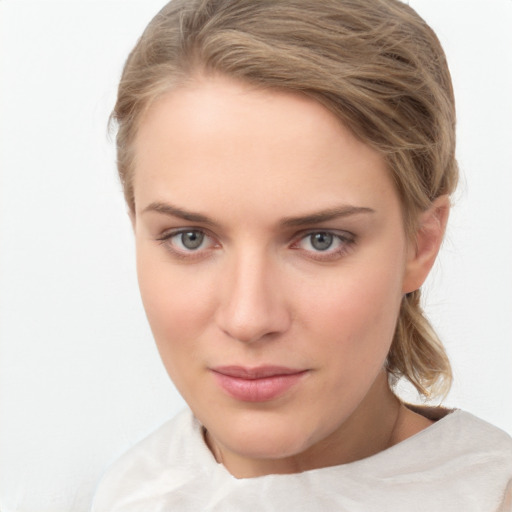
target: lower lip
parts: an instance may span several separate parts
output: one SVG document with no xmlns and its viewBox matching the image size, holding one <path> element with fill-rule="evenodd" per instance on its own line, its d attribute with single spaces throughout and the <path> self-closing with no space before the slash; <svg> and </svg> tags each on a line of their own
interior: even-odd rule
<svg viewBox="0 0 512 512">
<path fill-rule="evenodd" d="M 248 402 L 266 402 L 277 398 L 284 394 L 304 377 L 307 372 L 305 371 L 292 374 L 278 375 L 261 378 L 251 379 L 230 376 L 220 373 L 214 371 L 213 374 L 221 388 L 229 395 L 238 400 Z"/>
</svg>

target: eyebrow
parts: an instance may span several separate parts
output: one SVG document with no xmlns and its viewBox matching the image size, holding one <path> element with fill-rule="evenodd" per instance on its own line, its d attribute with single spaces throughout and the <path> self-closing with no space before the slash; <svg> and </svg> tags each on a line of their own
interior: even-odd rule
<svg viewBox="0 0 512 512">
<path fill-rule="evenodd" d="M 202 214 L 191 212 L 167 203 L 157 202 L 153 202 L 145 208 L 142 212 L 143 213 L 150 211 L 159 213 L 183 219 L 189 221 L 213 226 L 217 224 L 213 220 Z"/>
<path fill-rule="evenodd" d="M 320 223 L 340 218 L 361 214 L 371 214 L 376 212 L 372 208 L 366 207 L 361 207 L 349 205 L 345 205 L 339 207 L 331 208 L 302 216 L 286 218 L 282 220 L 282 225 L 286 227 L 296 227 Z"/>
<path fill-rule="evenodd" d="M 371 214 L 376 212 L 372 208 L 347 205 L 331 208 L 300 216 L 286 217 L 279 222 L 284 227 L 297 227 L 321 223 L 340 218 L 361 214 Z M 150 211 L 155 212 L 189 221 L 212 226 L 216 226 L 218 223 L 203 214 L 192 212 L 170 204 L 161 202 L 154 202 L 143 209 L 142 213 Z"/>
</svg>

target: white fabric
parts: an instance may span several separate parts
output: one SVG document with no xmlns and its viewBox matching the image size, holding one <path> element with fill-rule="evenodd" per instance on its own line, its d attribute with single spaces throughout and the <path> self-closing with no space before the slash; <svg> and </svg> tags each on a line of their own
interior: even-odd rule
<svg viewBox="0 0 512 512">
<path fill-rule="evenodd" d="M 262 512 L 269 511 L 425 512 L 499 512 L 512 510 L 510 502 L 505 503 L 505 490 L 512 480 L 512 440 L 506 433 L 466 412 L 456 410 L 416 435 L 374 456 L 352 463 L 289 475 L 274 475 L 245 479 L 236 479 L 220 464 L 216 462 L 203 440 L 201 426 L 188 410 L 168 422 L 132 449 L 113 465 L 101 482 L 94 499 L 93 512 L 149 512 L 190 511 Z"/>
</svg>

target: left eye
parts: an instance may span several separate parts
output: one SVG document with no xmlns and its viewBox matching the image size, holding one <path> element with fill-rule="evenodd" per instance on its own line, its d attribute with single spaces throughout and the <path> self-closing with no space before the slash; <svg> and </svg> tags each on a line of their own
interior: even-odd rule
<svg viewBox="0 0 512 512">
<path fill-rule="evenodd" d="M 295 247 L 303 250 L 321 253 L 323 252 L 327 253 L 339 250 L 351 242 L 348 238 L 328 231 L 317 231 L 309 233 L 298 241 L 295 245 Z"/>
<path fill-rule="evenodd" d="M 205 238 L 204 233 L 196 230 L 189 231 L 185 231 L 174 235 L 171 239 L 174 243 L 181 246 L 181 249 L 191 250 L 195 250 L 199 249 L 203 245 Z"/>
<path fill-rule="evenodd" d="M 334 244 L 335 239 L 332 233 L 326 232 L 319 232 L 308 235 L 309 236 L 305 239 L 309 239 L 309 244 L 316 250 L 321 251 L 325 251 L 329 249 Z"/>
</svg>

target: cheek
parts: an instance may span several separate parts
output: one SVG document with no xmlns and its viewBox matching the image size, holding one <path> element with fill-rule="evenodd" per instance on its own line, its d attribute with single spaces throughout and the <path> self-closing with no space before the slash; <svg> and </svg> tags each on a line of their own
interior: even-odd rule
<svg viewBox="0 0 512 512">
<path fill-rule="evenodd" d="M 317 292 L 310 295 L 309 299 L 299 298 L 298 301 L 309 306 L 302 310 L 302 317 L 308 319 L 307 329 L 317 332 L 317 336 L 325 348 L 326 354 L 333 354 L 337 361 L 350 361 L 350 373 L 356 374 L 358 369 L 372 364 L 380 366 L 387 355 L 394 333 L 401 301 L 401 285 L 400 262 L 391 260 L 387 265 L 364 264 L 341 270 L 330 278 L 323 286 L 317 288 Z"/>
<path fill-rule="evenodd" d="M 158 348 L 168 372 L 173 361 L 180 357 L 180 353 L 190 353 L 201 333 L 205 329 L 212 315 L 212 297 L 208 290 L 214 289 L 208 279 L 208 274 L 198 277 L 198 270 L 191 267 L 170 265 L 164 256 L 155 257 L 154 252 L 151 248 L 139 247 L 137 251 L 137 269 L 140 291 L 146 314 Z"/>
</svg>

